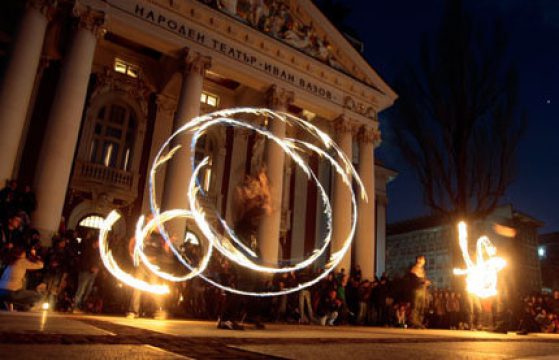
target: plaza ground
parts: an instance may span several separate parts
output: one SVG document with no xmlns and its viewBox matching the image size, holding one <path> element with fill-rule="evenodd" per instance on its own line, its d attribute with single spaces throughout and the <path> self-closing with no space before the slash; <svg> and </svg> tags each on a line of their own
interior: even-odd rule
<svg viewBox="0 0 559 360">
<path fill-rule="evenodd" d="M 559 335 L 543 334 L 518 335 L 511 333 L 505 335 L 486 332 L 399 329 L 363 327 L 330 327 L 269 324 L 265 330 L 257 330 L 249 327 L 244 331 L 217 330 L 213 322 L 178 320 L 129 319 L 121 317 L 68 315 L 48 313 L 4 313 L 0 314 L 0 354 L 3 359 L 244 359 L 368 359 L 559 359 Z"/>
</svg>

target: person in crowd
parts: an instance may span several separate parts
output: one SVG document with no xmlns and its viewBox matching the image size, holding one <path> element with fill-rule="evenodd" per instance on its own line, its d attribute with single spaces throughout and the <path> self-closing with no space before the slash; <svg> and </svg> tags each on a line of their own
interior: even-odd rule
<svg viewBox="0 0 559 360">
<path fill-rule="evenodd" d="M 444 321 L 446 314 L 446 306 L 443 295 L 442 291 L 435 291 L 434 294 L 433 304 L 434 316 L 434 321 L 431 327 L 440 328 L 444 328 Z"/>
<path fill-rule="evenodd" d="M 341 307 L 339 313 L 338 311 L 339 321 L 341 324 L 345 324 L 348 322 L 350 315 L 352 315 L 347 302 L 346 290 L 348 283 L 349 278 L 346 274 L 340 277 L 341 281 L 338 283 L 337 294 L 337 298 L 341 303 Z"/>
<path fill-rule="evenodd" d="M 17 190 L 18 184 L 16 180 L 10 180 L 2 190 L 0 190 L 0 222 L 4 222 L 10 215 L 16 212 L 18 206 L 17 202 L 18 196 Z"/>
<path fill-rule="evenodd" d="M 358 291 L 358 295 L 359 307 L 357 319 L 357 324 L 362 325 L 367 322 L 368 306 L 371 296 L 371 282 L 367 280 L 363 280 L 359 286 Z"/>
<path fill-rule="evenodd" d="M 314 316 L 312 305 L 311 296 L 311 289 L 307 288 L 300 290 L 298 296 L 299 312 L 300 316 L 299 323 L 312 323 L 315 321 Z M 297 279 L 299 283 L 303 283 L 310 280 L 310 275 L 308 270 L 303 272 Z"/>
<path fill-rule="evenodd" d="M 99 243 L 90 236 L 86 236 L 83 251 L 79 257 L 79 261 L 78 265 L 79 269 L 77 290 L 73 299 L 72 310 L 76 310 L 80 311 L 83 310 L 83 304 L 90 294 L 94 284 L 95 280 L 100 268 L 100 264 Z"/>
<path fill-rule="evenodd" d="M 238 297 L 231 293 L 220 290 L 220 307 L 221 309 L 217 324 L 218 329 L 233 330 L 244 330 L 244 327 L 237 322 L 239 314 Z M 221 267 L 219 274 L 219 283 L 230 288 L 237 288 L 237 274 L 231 266 L 228 260 L 222 260 Z"/>
<path fill-rule="evenodd" d="M 376 309 L 377 317 L 377 325 L 386 326 L 390 323 L 388 303 L 390 302 L 389 291 L 389 278 L 384 273 L 381 277 L 374 299 Z"/>
<path fill-rule="evenodd" d="M 318 314 L 321 326 L 327 326 L 325 325 L 333 326 L 337 318 L 342 306 L 342 301 L 337 298 L 337 290 L 329 290 L 326 296 L 322 298 L 318 308 Z"/>
<path fill-rule="evenodd" d="M 397 327 L 406 328 L 407 328 L 407 308 L 405 304 L 396 305 L 397 308 L 395 312 L 395 318 L 396 316 L 395 322 Z"/>
<path fill-rule="evenodd" d="M 15 246 L 24 246 L 23 241 L 23 233 L 21 228 L 22 226 L 22 220 L 21 216 L 16 214 L 9 217 L 5 224 L 0 225 L 0 243 L 2 244 L 11 243 Z"/>
<path fill-rule="evenodd" d="M 451 291 L 446 302 L 446 310 L 448 314 L 449 324 L 449 329 L 453 330 L 457 329 L 458 325 L 460 309 L 460 302 L 454 291 Z"/>
<path fill-rule="evenodd" d="M 159 261 L 170 251 L 159 231 L 156 229 L 144 240 L 143 247 L 143 252 L 151 264 L 159 264 Z M 134 287 L 130 300 L 127 318 L 133 319 L 141 316 L 140 308 L 142 299 L 142 291 Z M 157 276 L 147 269 L 145 265 L 141 263 L 135 264 L 134 275 L 137 278 L 150 283 L 157 283 L 162 281 Z M 152 296 L 153 301 L 156 309 L 154 313 L 154 317 L 160 319 L 164 317 L 163 304 L 163 299 L 159 296 Z M 129 254 L 133 259 L 135 256 L 136 239 L 132 237 L 129 243 Z M 150 221 L 149 217 L 146 222 Z"/>
<path fill-rule="evenodd" d="M 44 283 L 46 284 L 47 300 L 50 309 L 57 309 L 58 297 L 62 290 L 65 280 L 68 275 L 70 256 L 69 252 L 67 250 L 68 239 L 64 237 L 56 238 L 53 238 L 53 247 L 48 252 L 46 259 L 46 273 L 44 279 Z"/>
<path fill-rule="evenodd" d="M 467 297 L 467 304 L 468 308 L 467 315 L 468 319 L 467 323 L 470 330 L 477 330 L 481 329 L 482 308 L 480 298 L 474 294 L 468 292 Z"/>
<path fill-rule="evenodd" d="M 43 264 L 40 260 L 32 261 L 27 258 L 25 249 L 20 247 L 14 247 L 11 251 L 7 261 L 7 268 L 4 270 L 0 279 L 0 299 L 10 303 L 18 305 L 25 309 L 29 309 L 41 299 L 41 295 L 35 291 L 25 289 L 24 283 L 26 274 L 28 270 L 38 270 L 43 268 Z"/>
<path fill-rule="evenodd" d="M 413 303 L 411 325 L 417 328 L 425 328 L 423 323 L 425 311 L 427 287 L 430 285 L 430 281 L 427 279 L 424 266 L 426 261 L 425 256 L 421 255 L 416 257 L 416 262 L 410 271 L 411 279 L 413 279 Z"/>
<path fill-rule="evenodd" d="M 17 203 L 18 201 L 18 207 L 23 211 L 29 216 L 31 216 L 33 212 L 36 208 L 37 203 L 36 202 L 36 198 L 34 193 L 29 185 L 25 185 L 23 191 L 18 194 Z"/>
<path fill-rule="evenodd" d="M 559 290 L 554 290 L 552 300 L 551 298 L 549 307 L 550 309 L 554 314 L 559 315 Z"/>
</svg>

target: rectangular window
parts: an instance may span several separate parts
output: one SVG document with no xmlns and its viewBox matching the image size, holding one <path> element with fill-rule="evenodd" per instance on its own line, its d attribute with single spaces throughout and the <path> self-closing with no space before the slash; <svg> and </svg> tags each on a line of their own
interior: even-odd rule
<svg viewBox="0 0 559 360">
<path fill-rule="evenodd" d="M 200 102 L 212 107 L 217 107 L 219 104 L 219 98 L 217 95 L 211 94 L 207 92 L 202 92 Z"/>
<path fill-rule="evenodd" d="M 114 71 L 130 77 L 133 78 L 138 78 L 139 76 L 140 70 L 139 66 L 136 65 L 126 61 L 119 58 L 115 58 L 114 67 Z"/>
</svg>

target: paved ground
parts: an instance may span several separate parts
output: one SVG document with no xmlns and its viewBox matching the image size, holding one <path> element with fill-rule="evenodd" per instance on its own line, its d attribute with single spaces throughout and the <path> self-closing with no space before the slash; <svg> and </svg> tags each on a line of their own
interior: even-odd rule
<svg viewBox="0 0 559 360">
<path fill-rule="evenodd" d="M 120 317 L 68 316 L 49 313 L 0 313 L 0 359 L 170 359 L 335 359 L 473 359 L 559 359 L 559 335 L 549 335 L 537 334 L 522 336 L 511 333 L 506 335 L 483 332 L 396 329 L 361 327 L 331 327 L 284 325 L 268 325 L 266 330 L 229 331 L 216 329 L 214 323 L 207 322 L 176 320 L 127 319 Z"/>
</svg>

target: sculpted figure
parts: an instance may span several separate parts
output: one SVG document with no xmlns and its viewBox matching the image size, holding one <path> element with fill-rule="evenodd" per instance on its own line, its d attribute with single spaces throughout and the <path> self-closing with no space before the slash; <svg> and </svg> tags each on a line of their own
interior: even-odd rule
<svg viewBox="0 0 559 360">
<path fill-rule="evenodd" d="M 287 43 L 296 48 L 301 50 L 305 50 L 311 46 L 311 43 L 308 28 L 306 27 L 299 29 L 296 23 L 292 23 L 284 34 L 283 40 Z"/>
<path fill-rule="evenodd" d="M 230 14 L 231 15 L 237 15 L 237 0 L 219 0 L 218 2 L 218 6 L 221 10 Z"/>
</svg>

